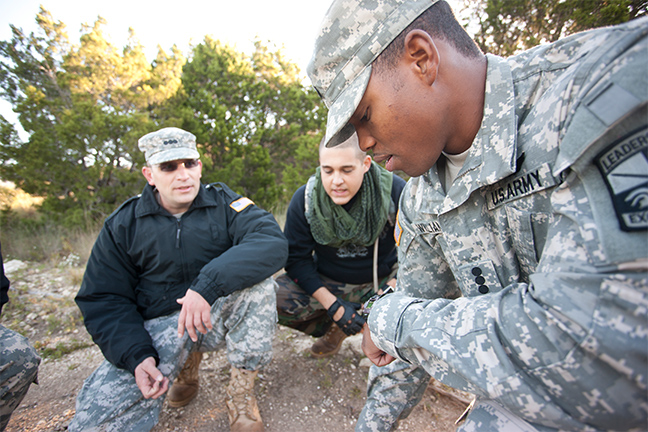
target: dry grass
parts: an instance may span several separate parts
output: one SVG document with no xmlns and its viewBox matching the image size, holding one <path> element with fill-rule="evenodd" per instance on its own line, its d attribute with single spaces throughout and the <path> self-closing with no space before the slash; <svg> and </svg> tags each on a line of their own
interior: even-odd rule
<svg viewBox="0 0 648 432">
<path fill-rule="evenodd" d="M 47 262 L 56 263 L 67 260 L 76 260 L 82 263 L 86 262 L 100 227 L 88 230 L 80 228 L 69 228 L 58 225 L 44 217 L 38 211 L 38 207 L 43 199 L 39 197 L 34 197 L 6 182 L 0 182 L 0 207 L 2 211 L 2 216 L 0 220 L 0 242 L 2 246 L 2 253 L 4 261 L 15 259 L 24 261 Z"/>
<path fill-rule="evenodd" d="M 288 203 L 281 203 L 276 205 L 271 208 L 265 209 L 266 210 L 273 214 L 275 219 L 283 231 L 284 227 L 288 208 Z"/>
<path fill-rule="evenodd" d="M 30 195 L 19 189 L 16 189 L 13 183 L 0 181 L 0 208 L 14 212 L 18 215 L 24 216 L 33 215 L 36 211 L 36 207 L 42 203 L 43 198 Z"/>
<path fill-rule="evenodd" d="M 63 261 L 73 260 L 83 264 L 87 261 L 98 232 L 87 232 L 77 229 L 73 229 L 47 224 L 34 227 L 3 228 L 0 234 L 0 241 L 2 245 L 3 260 L 16 259 L 23 261 L 46 262 L 57 263 Z"/>
<path fill-rule="evenodd" d="M 39 197 L 34 197 L 15 187 L 10 183 L 0 181 L 0 208 L 3 214 L 0 220 L 0 242 L 2 246 L 2 255 L 5 262 L 11 259 L 36 262 L 48 262 L 53 265 L 66 260 L 76 260 L 84 266 L 90 254 L 92 247 L 101 228 L 101 224 L 83 224 L 93 227 L 89 228 L 82 227 L 68 228 L 47 220 L 38 212 L 38 206 L 43 200 Z M 287 208 L 285 204 L 276 207 L 272 212 L 279 225 L 283 230 Z"/>
</svg>

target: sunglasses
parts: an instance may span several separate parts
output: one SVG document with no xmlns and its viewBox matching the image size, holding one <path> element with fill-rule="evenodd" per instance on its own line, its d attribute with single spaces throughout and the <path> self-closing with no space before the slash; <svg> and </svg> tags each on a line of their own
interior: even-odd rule
<svg viewBox="0 0 648 432">
<path fill-rule="evenodd" d="M 196 167 L 200 164 L 198 159 L 189 159 L 182 161 L 175 161 L 165 162 L 157 165 L 160 171 L 167 173 L 173 172 L 178 169 L 179 165 L 183 165 L 187 169 L 191 169 Z"/>
</svg>

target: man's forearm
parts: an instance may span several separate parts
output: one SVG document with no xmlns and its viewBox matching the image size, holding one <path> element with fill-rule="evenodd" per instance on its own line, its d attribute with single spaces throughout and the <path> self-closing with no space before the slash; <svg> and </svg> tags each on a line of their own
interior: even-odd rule
<svg viewBox="0 0 648 432">
<path fill-rule="evenodd" d="M 313 297 L 327 310 L 336 300 L 336 296 L 331 293 L 326 287 L 322 286 L 313 293 Z"/>
</svg>

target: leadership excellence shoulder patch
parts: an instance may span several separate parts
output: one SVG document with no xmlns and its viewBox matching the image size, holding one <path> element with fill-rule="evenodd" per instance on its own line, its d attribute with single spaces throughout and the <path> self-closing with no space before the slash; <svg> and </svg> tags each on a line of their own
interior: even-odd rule
<svg viewBox="0 0 648 432">
<path fill-rule="evenodd" d="M 598 155 L 595 159 L 597 165 L 604 178 L 612 199 L 621 229 L 625 231 L 634 231 L 648 229 L 648 127 L 644 127 L 631 133 L 615 142 Z"/>
<path fill-rule="evenodd" d="M 253 201 L 246 197 L 243 197 L 235 201 L 230 204 L 230 207 L 237 212 L 240 212 L 246 208 L 250 205 L 254 205 Z"/>
</svg>

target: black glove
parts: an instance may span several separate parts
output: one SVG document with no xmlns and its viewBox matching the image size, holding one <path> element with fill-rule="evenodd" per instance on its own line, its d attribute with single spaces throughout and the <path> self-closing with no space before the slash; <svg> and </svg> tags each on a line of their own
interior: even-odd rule
<svg viewBox="0 0 648 432">
<path fill-rule="evenodd" d="M 339 299 L 335 299 L 337 300 L 331 305 L 327 311 L 328 316 L 338 325 L 347 336 L 355 335 L 361 331 L 366 321 L 357 311 L 362 305 L 359 303 L 351 302 Z M 344 313 L 341 319 L 336 321 L 333 317 L 337 311 L 342 305 L 344 308 Z"/>
</svg>

